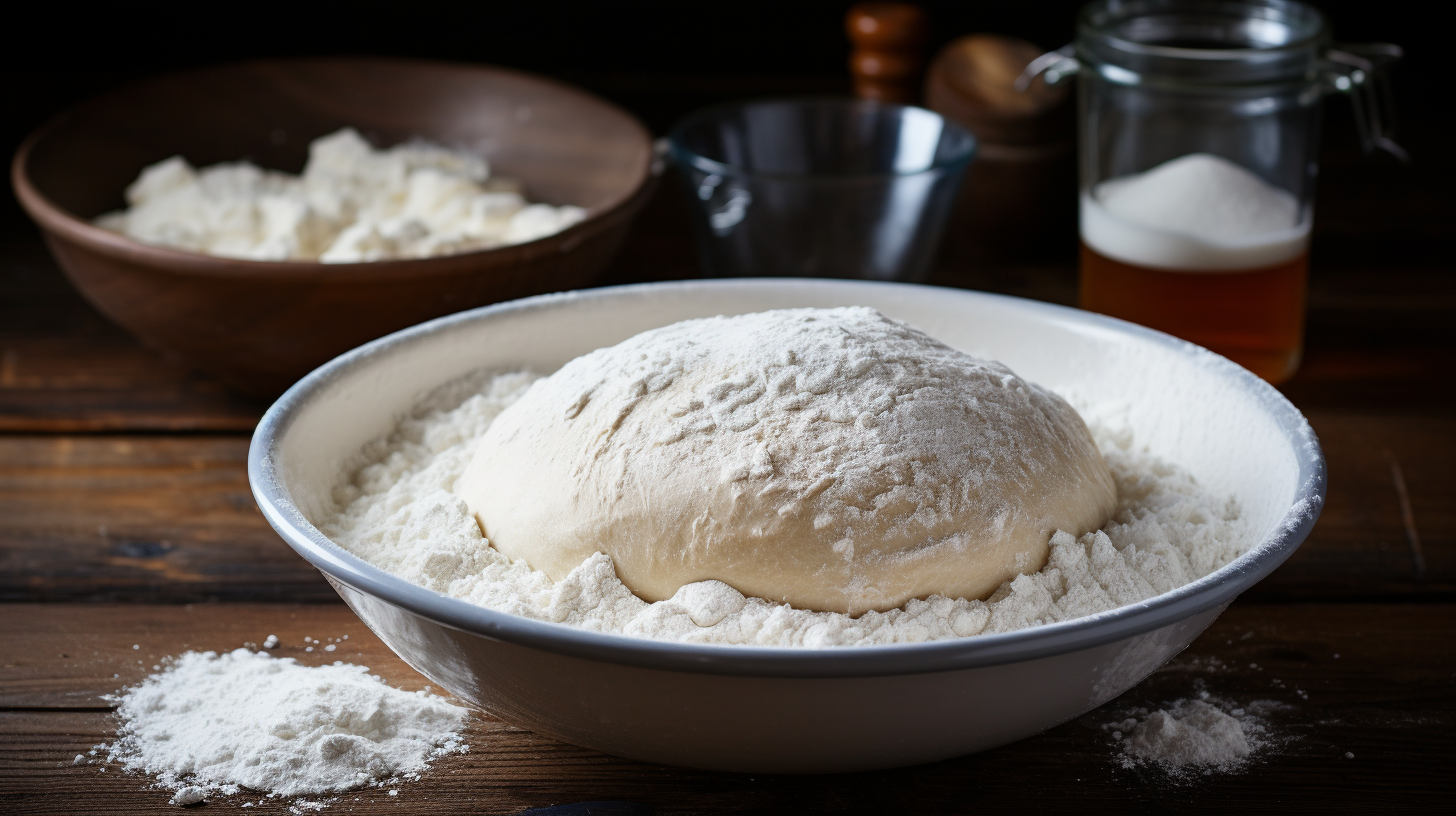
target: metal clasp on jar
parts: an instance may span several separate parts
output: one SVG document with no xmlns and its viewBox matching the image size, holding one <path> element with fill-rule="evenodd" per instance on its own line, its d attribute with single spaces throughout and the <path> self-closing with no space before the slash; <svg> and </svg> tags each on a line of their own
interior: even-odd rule
<svg viewBox="0 0 1456 816">
<path fill-rule="evenodd" d="M 1325 52 L 1319 68 L 1318 93 L 1343 93 L 1351 97 L 1357 127 L 1363 149 L 1367 154 L 1381 149 L 1404 163 L 1410 163 L 1410 154 L 1393 139 L 1395 124 L 1394 99 L 1389 77 L 1391 66 L 1404 56 L 1399 45 L 1384 43 L 1365 44 L 1340 44 Z M 1077 57 L 1075 44 L 1070 44 L 1046 53 L 1029 63 L 1013 85 L 1023 93 L 1039 76 L 1050 86 L 1081 73 L 1085 64 Z M 1130 76 L 1125 79 L 1135 82 L 1137 77 L 1124 69 L 1115 69 Z"/>
<path fill-rule="evenodd" d="M 1409 153 L 1392 139 L 1395 122 L 1394 99 L 1389 80 L 1390 67 L 1404 55 L 1402 49 L 1397 45 L 1385 43 L 1367 44 L 1339 44 L 1325 53 L 1320 75 L 1330 90 L 1347 94 L 1351 99 L 1362 144 L 1367 153 L 1380 148 L 1405 163 L 1410 163 Z"/>
</svg>

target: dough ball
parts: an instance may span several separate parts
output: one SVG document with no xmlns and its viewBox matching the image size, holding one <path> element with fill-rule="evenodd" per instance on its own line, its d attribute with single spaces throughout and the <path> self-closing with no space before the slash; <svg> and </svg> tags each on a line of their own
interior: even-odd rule
<svg viewBox="0 0 1456 816">
<path fill-rule="evenodd" d="M 749 595 L 813 610 L 854 614 L 896 607 L 929 594 L 981 599 L 1015 576 L 1042 568 L 1055 529 L 1078 535 L 1097 529 L 1115 509 L 1115 484 L 1082 419 L 1066 402 L 996 363 L 974 358 L 868 308 L 786 310 L 687 321 L 649 331 L 578 358 L 536 384 L 492 423 L 456 488 L 495 548 L 559 580 L 594 552 L 612 556 L 620 580 L 645 601 L 665 600 L 686 584 L 715 579 Z"/>
</svg>

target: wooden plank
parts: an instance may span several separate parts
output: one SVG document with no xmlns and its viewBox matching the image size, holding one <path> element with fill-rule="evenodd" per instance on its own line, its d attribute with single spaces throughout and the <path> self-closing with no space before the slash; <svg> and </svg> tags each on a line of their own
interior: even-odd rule
<svg viewBox="0 0 1456 816">
<path fill-rule="evenodd" d="M 1280 386 L 1281 392 L 1306 414 L 1351 413 L 1396 415 L 1421 414 L 1451 417 L 1456 407 L 1456 345 L 1448 343 L 1412 344 L 1383 348 L 1369 335 L 1330 328 L 1344 337 L 1344 346 L 1308 345 L 1302 363 L 1292 380 Z"/>
<path fill-rule="evenodd" d="M 143 430 L 250 432 L 265 406 L 233 397 L 214 384 L 139 344 L 86 304 L 66 280 L 39 242 L 0 242 L 0 432 Z"/>
<path fill-rule="evenodd" d="M 57 600 L 179 602 L 214 600 L 335 602 L 333 590 L 270 529 L 252 501 L 245 474 L 247 439 L 229 436 L 0 436 L 0 599 L 15 601 Z M 1328 457 L 1331 478 L 1328 504 L 1312 536 L 1288 563 L 1249 593 L 1250 599 L 1266 602 L 1285 600 L 1451 599 L 1456 593 L 1456 507 L 1448 498 L 1456 488 L 1456 474 L 1444 464 L 1456 451 L 1456 423 L 1443 416 L 1378 416 L 1320 413 L 1311 417 Z"/>
<path fill-rule="evenodd" d="M 512 813 L 526 808 L 600 799 L 626 800 L 653 806 L 660 813 L 815 812 L 960 812 L 970 807 L 1020 809 L 1030 796 L 1045 809 L 1138 805 L 1155 810 L 1216 802 L 1223 809 L 1274 805 L 1312 812 L 1431 806 L 1456 791 L 1446 765 L 1456 746 L 1456 653 L 1434 648 L 1456 625 L 1456 605 L 1338 605 L 1234 606 L 1182 655 L 1125 696 L 1088 715 L 1010 747 L 932 765 L 852 776 L 750 777 L 647 765 L 557 743 L 481 714 L 469 730 L 470 754 L 444 761 L 420 783 L 400 786 L 398 798 L 377 790 L 348 794 L 336 803 L 355 812 Z M 166 795 L 146 788 L 146 780 L 93 765 L 72 766 L 71 758 L 106 738 L 114 726 L 98 697 L 140 677 L 156 659 L 191 648 L 230 648 L 272 633 L 284 641 L 278 652 L 313 664 L 337 658 L 364 663 L 391 683 L 417 689 L 424 684 L 342 607 L 222 604 L 193 606 L 18 605 L 8 607 L 0 628 L 0 647 L 8 657 L 0 675 L 0 795 L 9 813 L 166 812 Z M 1122 769 L 1110 734 L 1101 727 L 1138 707 L 1156 707 L 1201 691 L 1245 706 L 1262 699 L 1286 706 L 1267 715 L 1273 744 L 1244 772 L 1174 784 L 1156 772 Z M 350 637 L 336 653 L 302 652 L 303 637 Z M 259 812 L 284 812 L 281 803 L 263 803 Z"/>
<path fill-rule="evenodd" d="M 1326 454 L 1329 473 L 1328 500 L 1313 534 L 1285 564 L 1246 594 L 1249 600 L 1333 600 L 1450 599 L 1456 595 L 1456 507 L 1451 499 L 1456 483 L 1449 461 L 1456 452 L 1456 422 L 1441 416 L 1378 417 L 1322 413 L 1309 417 Z"/>
<path fill-rule="evenodd" d="M 0 437 L 0 600 L 147 600 L 169 602 L 223 600 L 337 601 L 332 588 L 273 532 L 255 506 L 246 479 L 247 438 L 230 436 L 62 436 Z"/>
<path fill-rule="evenodd" d="M 423 680 L 392 653 L 342 604 L 218 604 L 187 605 L 111 604 L 6 604 L 0 626 L 0 652 L 5 655 L 0 673 L 0 709 L 110 708 L 102 696 L 145 677 L 162 658 L 189 650 L 224 651 L 262 642 L 271 634 L 281 641 L 272 654 L 296 658 L 312 666 L 340 660 L 366 664 L 396 685 L 404 684 L 412 690 L 423 687 Z M 305 637 L 325 641 L 309 652 Z M 324 645 L 336 645 L 333 652 L 324 651 Z"/>
</svg>

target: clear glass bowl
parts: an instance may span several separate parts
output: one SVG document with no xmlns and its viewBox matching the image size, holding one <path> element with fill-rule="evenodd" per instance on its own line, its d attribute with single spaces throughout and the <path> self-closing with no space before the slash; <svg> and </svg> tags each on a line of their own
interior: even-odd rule
<svg viewBox="0 0 1456 816">
<path fill-rule="evenodd" d="M 759 101 L 715 107 L 696 113 L 678 124 L 669 135 L 669 150 L 684 179 L 705 273 L 721 277 L 752 276 L 830 277 L 917 281 L 928 276 L 956 191 L 976 148 L 974 136 L 936 113 L 921 108 L 844 98 L 808 98 Z"/>
</svg>

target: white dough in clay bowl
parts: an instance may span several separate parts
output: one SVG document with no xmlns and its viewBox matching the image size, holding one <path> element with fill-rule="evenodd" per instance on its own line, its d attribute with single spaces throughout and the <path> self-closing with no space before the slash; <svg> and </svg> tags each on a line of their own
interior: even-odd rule
<svg viewBox="0 0 1456 816">
<path fill-rule="evenodd" d="M 1050 539 L 1058 530 L 1076 537 L 1097 530 L 1118 508 L 1115 482 L 1082 418 L 1066 401 L 997 363 L 972 357 L 867 307 L 784 310 L 686 321 L 643 333 L 576 359 L 533 385 L 490 424 L 455 489 L 494 548 L 560 581 L 595 553 L 608 554 L 622 583 L 644 601 L 668 600 L 684 585 L 718 580 L 743 594 L 808 610 L 851 614 L 890 610 L 918 597 L 985 598 L 1018 575 L 1035 573 L 1047 563 Z"/>
</svg>

